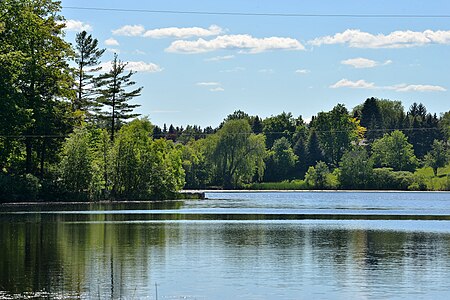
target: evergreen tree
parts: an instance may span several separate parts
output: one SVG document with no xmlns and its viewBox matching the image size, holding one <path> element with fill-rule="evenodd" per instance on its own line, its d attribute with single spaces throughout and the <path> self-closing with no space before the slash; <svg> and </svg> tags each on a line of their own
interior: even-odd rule
<svg viewBox="0 0 450 300">
<path fill-rule="evenodd" d="M 99 89 L 101 95 L 97 100 L 100 106 L 104 106 L 110 110 L 108 112 L 97 108 L 97 113 L 100 118 L 106 119 L 110 121 L 111 140 L 114 141 L 114 134 L 119 128 L 121 123 L 125 120 L 135 118 L 140 115 L 132 111 L 141 105 L 135 104 L 129 104 L 128 102 L 141 94 L 142 87 L 129 91 L 125 90 L 134 85 L 135 81 L 131 81 L 131 76 L 136 72 L 130 71 L 126 74 L 124 74 L 125 68 L 127 64 L 119 60 L 117 54 L 115 54 L 110 71 L 99 76 L 96 81 L 96 85 Z"/>
<path fill-rule="evenodd" d="M 296 177 L 300 177 L 304 175 L 308 167 L 307 162 L 307 146 L 305 142 L 305 138 L 302 136 L 297 139 L 297 140 L 293 148 L 294 154 L 298 157 L 296 167 L 296 171 L 294 172 L 294 176 Z"/>
<path fill-rule="evenodd" d="M 98 49 L 98 40 L 93 38 L 92 35 L 87 35 L 87 31 L 82 31 L 76 35 L 76 39 L 75 50 L 76 50 L 75 59 L 77 66 L 75 73 L 76 94 L 76 98 L 73 104 L 73 109 L 87 112 L 95 103 L 93 96 L 95 92 L 93 88 L 94 84 L 94 75 L 88 73 L 99 71 L 102 67 L 99 67 L 101 57 L 105 51 L 105 49 Z"/>
<path fill-rule="evenodd" d="M 323 153 L 320 147 L 318 137 L 316 131 L 313 129 L 311 129 L 306 150 L 307 150 L 306 155 L 306 165 L 309 166 L 313 166 L 318 162 L 322 160 L 323 160 Z"/>
<path fill-rule="evenodd" d="M 405 133 L 408 137 L 408 141 L 413 145 L 415 155 L 420 158 L 423 158 L 428 151 L 430 151 L 434 140 L 442 138 L 441 134 L 439 130 L 439 121 L 436 116 L 434 116 L 428 113 L 424 105 L 422 104 L 413 103 L 408 112 L 405 122 Z"/>
<path fill-rule="evenodd" d="M 153 137 L 154 139 L 158 139 L 163 137 L 162 129 L 159 126 L 155 125 L 154 124 L 153 133 Z"/>
<path fill-rule="evenodd" d="M 258 134 L 262 133 L 263 129 L 263 126 L 261 118 L 258 116 L 256 116 L 252 118 L 252 120 L 251 125 L 253 133 Z"/>
<path fill-rule="evenodd" d="M 382 135 L 379 129 L 381 129 L 382 125 L 382 117 L 380 109 L 378 105 L 377 99 L 372 97 L 366 100 L 363 105 L 361 109 L 360 124 L 367 129 L 366 139 L 371 142 Z"/>
<path fill-rule="evenodd" d="M 166 137 L 167 140 L 171 140 L 175 142 L 177 137 L 177 131 L 173 125 L 171 124 L 169 127 L 167 136 Z"/>
</svg>

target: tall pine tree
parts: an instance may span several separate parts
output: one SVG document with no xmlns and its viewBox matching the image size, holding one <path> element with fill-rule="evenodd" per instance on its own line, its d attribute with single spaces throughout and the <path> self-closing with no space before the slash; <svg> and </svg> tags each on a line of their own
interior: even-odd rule
<svg viewBox="0 0 450 300">
<path fill-rule="evenodd" d="M 126 90 L 136 84 L 135 82 L 131 80 L 131 76 L 136 72 L 130 71 L 125 75 L 125 69 L 127 64 L 118 59 L 117 53 L 115 54 L 112 62 L 110 71 L 99 76 L 96 81 L 96 85 L 99 90 L 100 96 L 97 100 L 100 106 L 97 110 L 97 114 L 101 118 L 108 120 L 110 124 L 111 139 L 113 142 L 115 133 L 120 127 L 122 121 L 139 116 L 141 114 L 133 113 L 134 109 L 141 105 L 135 104 L 129 104 L 128 102 L 134 98 L 141 95 L 142 87 L 129 91 Z M 103 108 L 107 108 L 106 112 Z"/>
<path fill-rule="evenodd" d="M 98 40 L 93 38 L 92 35 L 87 35 L 87 31 L 82 31 L 76 35 L 76 40 L 75 51 L 76 49 L 75 60 L 77 66 L 75 74 L 76 96 L 73 105 L 73 110 L 80 110 L 86 112 L 95 104 L 93 97 L 96 91 L 93 89 L 94 81 L 94 75 L 89 73 L 100 71 L 101 67 L 99 67 L 101 57 L 105 51 L 105 49 L 98 49 Z"/>
</svg>

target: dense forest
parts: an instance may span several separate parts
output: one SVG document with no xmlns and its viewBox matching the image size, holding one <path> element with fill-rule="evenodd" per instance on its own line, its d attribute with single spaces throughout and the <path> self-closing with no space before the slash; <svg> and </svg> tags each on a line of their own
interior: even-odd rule
<svg viewBox="0 0 450 300">
<path fill-rule="evenodd" d="M 99 48 L 97 39 L 86 32 L 80 32 L 72 44 L 64 40 L 64 19 L 60 14 L 61 7 L 59 1 L 45 0 L 38 1 L 4 0 L 0 2 L 0 201 L 136 199 L 166 199 L 175 197 L 180 189 L 218 188 L 277 189 L 389 189 L 412 190 L 450 190 L 449 144 L 450 134 L 450 111 L 439 115 L 428 113 L 424 105 L 415 103 L 405 110 L 401 102 L 384 99 L 369 98 L 351 110 L 339 103 L 329 112 L 320 112 L 307 123 L 301 118 L 285 112 L 265 118 L 237 111 L 227 116 L 219 126 L 203 128 L 191 124 L 184 128 L 166 124 L 161 128 L 135 112 L 136 105 L 132 100 L 140 95 L 142 89 L 133 80 L 134 72 L 126 70 L 126 64 L 115 55 L 109 70 L 104 73 L 100 66 L 104 49 Z"/>
</svg>

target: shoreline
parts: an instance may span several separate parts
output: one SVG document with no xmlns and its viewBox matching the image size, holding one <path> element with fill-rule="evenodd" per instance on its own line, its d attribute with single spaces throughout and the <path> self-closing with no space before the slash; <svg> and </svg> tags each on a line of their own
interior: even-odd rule
<svg viewBox="0 0 450 300">
<path fill-rule="evenodd" d="M 182 190 L 181 193 L 311 193 L 370 193 L 450 193 L 450 191 L 421 191 L 399 190 L 290 190 L 292 189 L 286 190 L 271 189 L 269 190 L 211 190 L 203 189 L 205 190 L 198 189 L 200 190 Z"/>
<path fill-rule="evenodd" d="M 450 191 L 419 191 L 397 190 L 220 190 L 214 189 L 216 190 L 185 190 L 179 191 L 181 195 L 185 194 L 189 195 L 192 194 L 221 193 L 229 193 L 227 194 L 236 193 L 381 193 L 450 193 Z M 154 204 L 190 200 L 195 201 L 201 199 L 194 199 L 186 197 L 188 198 L 161 200 L 113 200 L 91 201 L 48 201 L 8 202 L 0 203 L 0 207 L 15 206 L 46 205 L 82 205 L 105 204 Z"/>
</svg>

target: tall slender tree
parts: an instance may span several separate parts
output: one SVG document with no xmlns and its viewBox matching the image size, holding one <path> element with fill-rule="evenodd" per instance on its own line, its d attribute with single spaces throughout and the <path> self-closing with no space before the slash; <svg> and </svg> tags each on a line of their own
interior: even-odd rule
<svg viewBox="0 0 450 300">
<path fill-rule="evenodd" d="M 75 73 L 75 77 L 76 97 L 73 103 L 73 109 L 87 112 L 95 103 L 93 96 L 95 93 L 93 88 L 94 86 L 94 75 L 89 73 L 100 71 L 101 67 L 99 66 L 101 57 L 105 51 L 105 49 L 98 49 L 98 40 L 93 38 L 92 35 L 88 35 L 86 31 L 82 31 L 76 35 L 76 40 L 75 51 L 76 49 L 75 60 L 77 67 Z"/>
<path fill-rule="evenodd" d="M 96 82 L 100 95 L 97 99 L 99 106 L 96 111 L 99 117 L 108 120 L 110 124 L 111 139 L 113 142 L 115 133 L 119 128 L 121 123 L 125 120 L 138 117 L 141 114 L 133 113 L 134 109 L 141 105 L 127 103 L 132 99 L 141 95 L 142 87 L 128 91 L 129 88 L 136 84 L 135 82 L 131 80 L 131 76 L 136 73 L 132 71 L 125 73 L 125 69 L 127 64 L 118 59 L 118 55 L 116 53 L 112 62 L 110 71 L 99 76 Z M 103 108 L 109 109 L 106 112 Z"/>
</svg>

